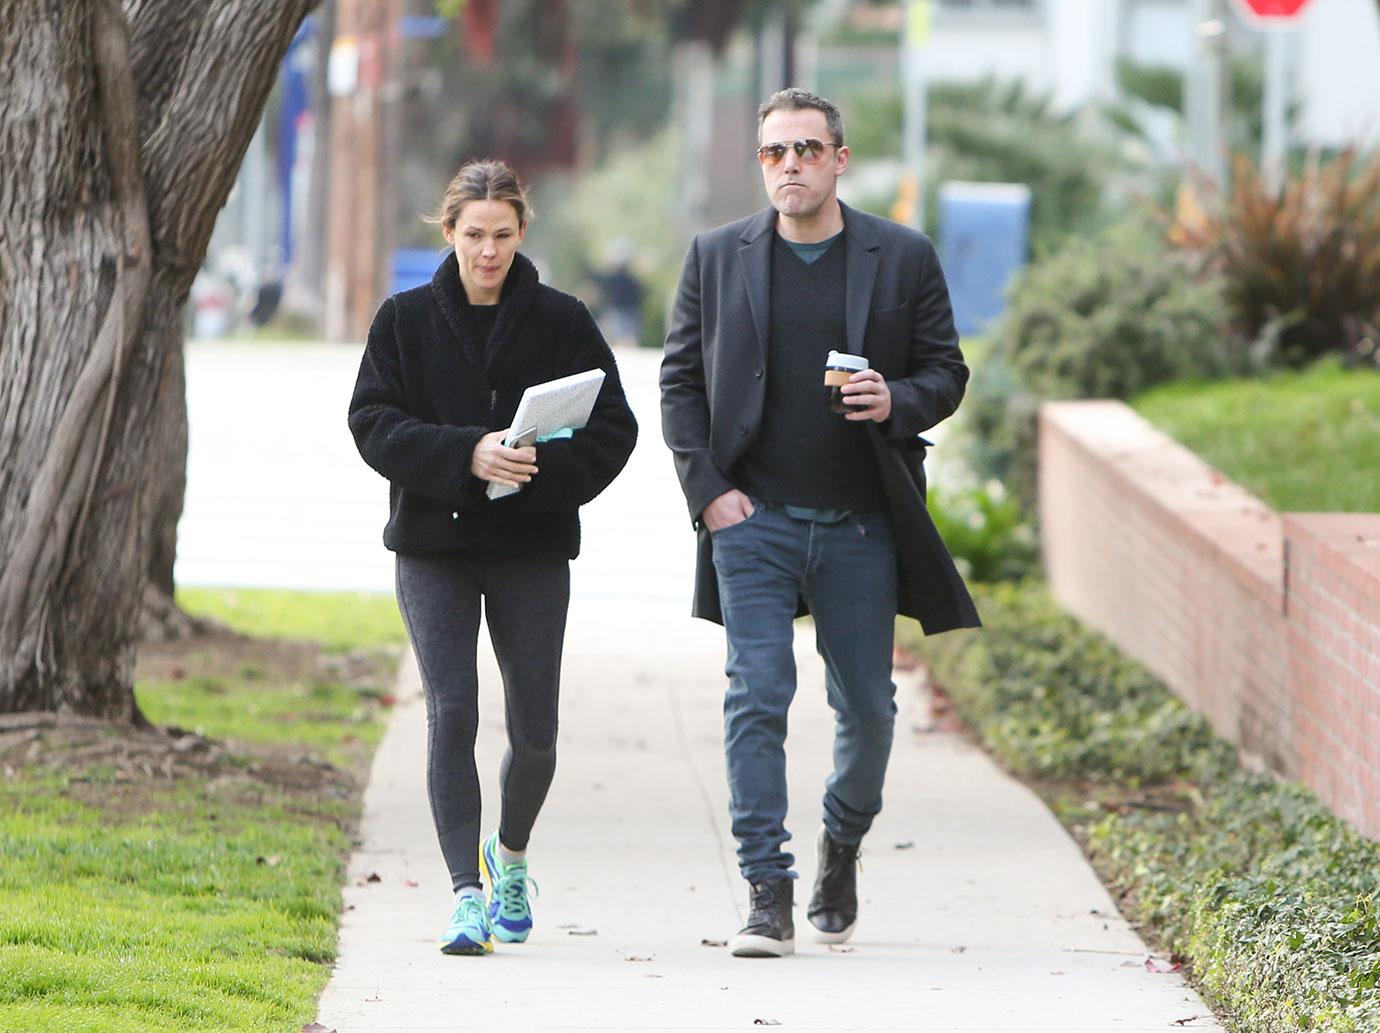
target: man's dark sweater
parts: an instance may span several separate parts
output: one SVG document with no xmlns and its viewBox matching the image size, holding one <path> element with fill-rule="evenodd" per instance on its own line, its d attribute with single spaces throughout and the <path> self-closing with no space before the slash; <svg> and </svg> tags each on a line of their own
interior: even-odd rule
<svg viewBox="0 0 1380 1033">
<path fill-rule="evenodd" d="M 816 260 L 807 265 L 778 234 L 774 241 L 771 259 L 770 302 L 771 317 L 763 415 L 758 435 L 731 475 L 736 485 L 750 496 L 774 504 L 826 511 L 870 512 L 887 508 L 874 453 L 862 422 L 854 422 L 828 410 L 823 371 L 829 350 L 846 350 L 845 307 L 845 248 L 842 235 Z"/>
</svg>

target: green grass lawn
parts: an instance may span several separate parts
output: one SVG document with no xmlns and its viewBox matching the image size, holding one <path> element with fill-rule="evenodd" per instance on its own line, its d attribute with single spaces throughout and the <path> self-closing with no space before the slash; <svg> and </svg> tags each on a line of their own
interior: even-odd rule
<svg viewBox="0 0 1380 1033">
<path fill-rule="evenodd" d="M 1380 391 L 1380 371 L 1344 370 L 1334 362 L 1324 362 L 1304 372 L 1280 374 L 1264 379 L 1205 384 L 1174 384 L 1149 392 L 1132 403 L 1143 416 L 1203 457 L 1208 463 L 1280 511 L 1310 512 L 1318 511 L 1380 512 Z"/>
<path fill-rule="evenodd" d="M 264 638 L 309 639 L 335 651 L 403 644 L 407 637 L 393 595 L 361 592 L 320 592 L 268 589 L 218 588 L 178 588 L 178 603 L 191 614 L 215 618 L 244 634 Z"/>
<path fill-rule="evenodd" d="M 187 593 L 190 606 L 242 630 L 322 637 L 354 654 L 347 658 L 304 645 L 221 638 L 158 648 L 153 664 L 171 674 L 138 682 L 135 695 L 151 721 L 204 732 L 212 740 L 182 754 L 166 736 L 112 728 L 46 733 L 37 744 L 7 751 L 0 736 L 0 1032 L 155 1033 L 196 1029 L 295 1033 L 311 1020 L 334 957 L 341 882 L 367 763 L 378 740 L 399 648 L 400 628 L 388 624 L 392 601 L 346 594 L 197 591 Z M 176 765 L 169 779 L 159 764 Z"/>
<path fill-rule="evenodd" d="M 376 718 L 379 702 L 389 699 L 388 686 L 369 686 L 363 689 L 328 681 L 268 678 L 257 668 L 247 668 L 248 677 L 196 677 L 181 681 L 140 680 L 135 695 L 145 716 L 156 725 L 178 727 L 213 739 L 295 746 L 310 750 L 324 760 L 347 770 L 360 758 L 361 746 L 372 752 L 384 730 Z"/>
</svg>

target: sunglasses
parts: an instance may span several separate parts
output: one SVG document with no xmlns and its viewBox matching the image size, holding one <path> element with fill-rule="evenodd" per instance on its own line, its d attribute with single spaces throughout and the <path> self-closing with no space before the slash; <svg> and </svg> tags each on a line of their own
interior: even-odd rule
<svg viewBox="0 0 1380 1033">
<path fill-rule="evenodd" d="M 793 149 L 803 164 L 815 164 L 822 160 L 826 147 L 837 147 L 841 145 L 829 143 L 813 138 L 807 138 L 786 142 L 774 142 L 764 144 L 757 149 L 756 154 L 760 164 L 764 166 L 776 166 L 784 159 L 788 151 Z"/>
</svg>

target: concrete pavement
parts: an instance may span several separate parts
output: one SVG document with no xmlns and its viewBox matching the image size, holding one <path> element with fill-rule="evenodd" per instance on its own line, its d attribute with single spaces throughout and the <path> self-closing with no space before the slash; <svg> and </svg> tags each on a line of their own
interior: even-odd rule
<svg viewBox="0 0 1380 1033">
<path fill-rule="evenodd" d="M 619 355 L 644 434 L 627 473 L 585 512 L 585 552 L 578 562 L 564 670 L 559 768 L 529 852 L 539 889 L 533 939 L 481 959 L 442 956 L 433 943 L 449 913 L 450 890 L 431 825 L 424 786 L 425 715 L 414 665 L 404 667 L 394 715 L 366 793 L 361 845 L 350 863 L 338 963 L 320 1003 L 319 1022 L 342 1033 L 421 1031 L 727 1030 L 766 1025 L 815 1030 L 1084 1031 L 1221 1030 L 1179 975 L 1146 970 L 1146 948 L 1119 915 L 1077 847 L 1033 794 L 1003 774 L 982 751 L 930 727 L 925 699 L 905 681 L 885 807 L 864 847 L 859 928 L 850 944 L 834 949 L 809 942 L 803 908 L 814 872 L 813 847 L 833 725 L 806 625 L 796 639 L 800 681 L 790 735 L 791 826 L 797 858 L 797 956 L 780 960 L 734 959 L 719 945 L 739 926 L 745 910 L 745 888 L 736 873 L 721 749 L 723 638 L 718 628 L 687 618 L 693 536 L 657 428 L 654 353 Z M 503 737 L 501 688 L 491 655 L 484 660 L 480 764 L 491 817 Z M 378 550 L 379 502 L 370 548 Z M 332 433 L 345 431 L 333 407 Z M 374 562 L 347 555 L 346 566 Z"/>
</svg>

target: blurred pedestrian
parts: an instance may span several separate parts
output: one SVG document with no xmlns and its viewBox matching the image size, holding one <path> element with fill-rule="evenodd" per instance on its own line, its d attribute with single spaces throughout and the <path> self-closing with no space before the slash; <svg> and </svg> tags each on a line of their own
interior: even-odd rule
<svg viewBox="0 0 1380 1033">
<path fill-rule="evenodd" d="M 428 712 L 427 773 L 431 811 L 456 897 L 439 947 L 449 954 L 484 955 L 498 941 L 525 942 L 532 926 L 527 853 L 529 838 L 555 770 L 560 664 L 569 597 L 569 563 L 579 552 L 578 508 L 598 495 L 625 466 L 636 440 L 636 423 L 625 398 L 612 353 L 583 302 L 539 282 L 536 266 L 519 251 L 531 216 L 525 191 L 512 170 L 496 160 L 466 163 L 449 185 L 436 218 L 452 250 L 428 284 L 398 293 L 383 302 L 371 327 L 349 411 L 349 425 L 363 459 L 390 482 L 390 512 L 383 543 L 396 553 L 397 598 L 420 668 Z M 513 449 L 503 443 L 525 387 L 598 367 L 607 374 L 587 424 L 567 438 Z M 477 647 L 482 607 L 502 675 L 508 743 L 500 770 L 501 808 L 497 829 L 481 842 L 481 800 L 474 750 L 478 724 Z M 490 501 L 485 492 L 489 483 L 522 488 L 518 493 Z M 491 889 L 485 900 L 481 870 Z"/>
<path fill-rule="evenodd" d="M 728 945 L 735 956 L 780 956 L 794 952 L 793 856 L 785 851 L 787 711 L 796 691 L 792 619 L 812 613 L 829 702 L 835 713 L 834 770 L 825 787 L 813 893 L 806 914 L 818 940 L 837 944 L 851 936 L 857 916 L 856 865 L 861 842 L 879 811 L 896 710 L 891 672 L 895 614 L 917 616 L 928 633 L 979 624 L 973 603 L 924 507 L 923 432 L 956 410 L 968 379 L 936 250 L 923 234 L 840 204 L 836 184 L 849 162 L 840 109 L 823 98 L 794 87 L 772 95 L 760 109 L 757 155 L 770 205 L 753 216 L 696 236 L 686 259 L 668 331 L 661 376 L 663 427 L 699 538 L 694 614 L 726 625 L 728 687 L 724 709 L 731 816 L 741 871 L 750 888 L 750 916 Z"/>
<path fill-rule="evenodd" d="M 640 339 L 644 286 L 631 269 L 631 247 L 621 238 L 610 249 L 607 269 L 595 277 L 600 297 L 600 322 L 611 344 L 617 347 L 635 347 Z"/>
</svg>

